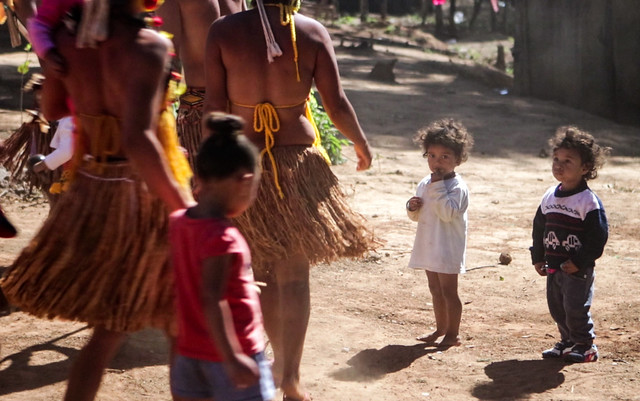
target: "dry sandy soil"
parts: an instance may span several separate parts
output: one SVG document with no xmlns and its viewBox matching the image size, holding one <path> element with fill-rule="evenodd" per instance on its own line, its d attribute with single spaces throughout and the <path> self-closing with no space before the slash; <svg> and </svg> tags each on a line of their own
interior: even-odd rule
<svg viewBox="0 0 640 401">
<path fill-rule="evenodd" d="M 302 365 L 303 382 L 316 401 L 461 400 L 640 400 L 640 213 L 637 206 L 640 175 L 640 129 L 622 125 L 551 102 L 500 94 L 499 89 L 468 78 L 448 56 L 405 48 L 374 46 L 374 52 L 351 49 L 337 49 L 344 85 L 373 146 L 376 157 L 369 172 L 356 173 L 353 150 L 347 149 L 348 162 L 335 168 L 354 207 L 365 215 L 384 245 L 364 259 L 317 266 L 312 271 L 312 313 Z M 601 359 L 596 363 L 571 365 L 540 359 L 540 351 L 557 341 L 557 331 L 547 310 L 544 292 L 545 281 L 533 271 L 529 256 L 531 221 L 543 191 L 555 183 L 550 171 L 550 161 L 541 151 L 557 126 L 575 124 L 592 132 L 603 143 L 613 147 L 615 152 L 591 186 L 599 194 L 607 210 L 611 231 L 608 245 L 597 266 L 596 293 L 593 308 Z M 468 272 L 460 277 L 460 295 L 464 305 L 461 330 L 463 345 L 443 350 L 414 341 L 415 336 L 433 329 L 434 319 L 425 273 L 406 268 L 416 225 L 406 217 L 404 206 L 428 168 L 410 139 L 418 128 L 441 116 L 459 119 L 475 134 L 476 146 L 469 160 L 458 168 L 470 187 Z M 69 366 L 91 332 L 84 324 L 40 320 L 19 312 L 0 318 L 0 400 L 61 400 Z M 131 335 L 106 374 L 97 400 L 169 400 L 166 342 L 161 334 L 150 330 Z M 3 208 L 21 231 L 16 239 L 0 241 L 0 266 L 7 266 L 38 228 L 49 209 L 41 198 L 20 196 L 1 187 Z M 367 76 L 378 59 L 396 57 L 396 83 L 375 82 Z M 20 124 L 20 113 L 0 109 L 1 134 L 3 138 Z M 0 56 L 0 65 L 22 63 L 21 53 Z M 514 258 L 510 265 L 498 265 L 498 254 L 508 251 Z"/>
</svg>

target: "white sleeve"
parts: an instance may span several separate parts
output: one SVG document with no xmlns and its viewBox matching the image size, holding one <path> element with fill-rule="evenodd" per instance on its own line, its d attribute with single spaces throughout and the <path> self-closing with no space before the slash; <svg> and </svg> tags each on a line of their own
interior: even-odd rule
<svg viewBox="0 0 640 401">
<path fill-rule="evenodd" d="M 72 158 L 73 154 L 73 134 L 74 126 L 72 117 L 69 116 L 59 120 L 58 126 L 50 144 L 51 147 L 56 149 L 54 151 L 46 156 L 44 160 L 45 165 L 51 170 L 54 170 Z"/>
</svg>

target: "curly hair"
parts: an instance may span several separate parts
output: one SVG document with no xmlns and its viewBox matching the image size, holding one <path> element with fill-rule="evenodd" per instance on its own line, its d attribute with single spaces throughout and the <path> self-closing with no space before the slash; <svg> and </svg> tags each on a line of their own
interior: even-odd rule
<svg viewBox="0 0 640 401">
<path fill-rule="evenodd" d="M 579 153 L 582 163 L 587 166 L 588 170 L 583 177 L 586 180 L 595 179 L 598 174 L 598 169 L 604 165 L 606 159 L 611 152 L 611 148 L 598 145 L 592 135 L 574 126 L 562 126 L 556 130 L 555 136 L 548 140 L 552 153 L 560 149 L 574 149 Z"/>
<path fill-rule="evenodd" d="M 452 119 L 442 119 L 432 122 L 427 126 L 419 130 L 414 139 L 415 143 L 421 146 L 423 154 L 426 158 L 428 150 L 431 145 L 441 145 L 454 151 L 456 157 L 460 163 L 466 161 L 474 142 L 472 134 L 468 132 L 465 126 L 461 123 Z"/>
</svg>

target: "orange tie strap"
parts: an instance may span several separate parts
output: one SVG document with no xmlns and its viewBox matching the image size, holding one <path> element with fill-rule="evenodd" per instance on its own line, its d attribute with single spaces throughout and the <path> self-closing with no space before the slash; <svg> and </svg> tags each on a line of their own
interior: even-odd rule
<svg viewBox="0 0 640 401">
<path fill-rule="evenodd" d="M 276 109 L 271 103 L 266 102 L 258 104 L 254 107 L 254 123 L 253 127 L 255 132 L 264 132 L 265 138 L 265 146 L 260 155 L 262 158 L 265 153 L 269 156 L 272 166 L 274 177 L 274 182 L 279 194 L 280 198 L 283 199 L 284 195 L 278 180 L 277 165 L 271 149 L 275 146 L 275 140 L 274 133 L 279 131 L 280 127 L 280 123 Z"/>
<path fill-rule="evenodd" d="M 294 14 L 298 12 L 300 8 L 300 0 L 294 0 L 291 5 L 277 4 L 266 4 L 266 6 L 275 6 L 279 7 L 280 11 L 280 22 L 282 26 L 290 26 L 292 44 L 293 46 L 294 57 L 294 61 L 296 69 L 296 74 L 297 82 L 301 81 L 299 69 L 298 57 L 297 40 L 295 28 Z"/>
</svg>

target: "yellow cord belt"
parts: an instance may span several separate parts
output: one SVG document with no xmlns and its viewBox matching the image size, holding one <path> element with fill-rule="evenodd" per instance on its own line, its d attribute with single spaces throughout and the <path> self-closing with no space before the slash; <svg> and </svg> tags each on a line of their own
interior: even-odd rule
<svg viewBox="0 0 640 401">
<path fill-rule="evenodd" d="M 297 104 L 282 106 L 275 106 L 268 102 L 261 103 L 256 105 L 249 105 L 232 102 L 233 105 L 241 107 L 254 109 L 253 128 L 256 133 L 264 132 L 265 138 L 265 147 L 260 153 L 261 159 L 266 153 L 271 162 L 274 178 L 274 183 L 278 191 L 280 198 L 285 198 L 279 182 L 276 161 L 271 149 L 275 146 L 275 138 L 274 134 L 280 130 L 280 124 L 277 109 L 293 108 L 300 105 L 305 104 L 305 115 L 312 125 L 315 135 L 313 146 L 319 149 L 326 161 L 330 164 L 330 160 L 326 151 L 322 145 L 319 131 L 311 114 L 310 99 L 308 98 L 302 102 Z"/>
</svg>

